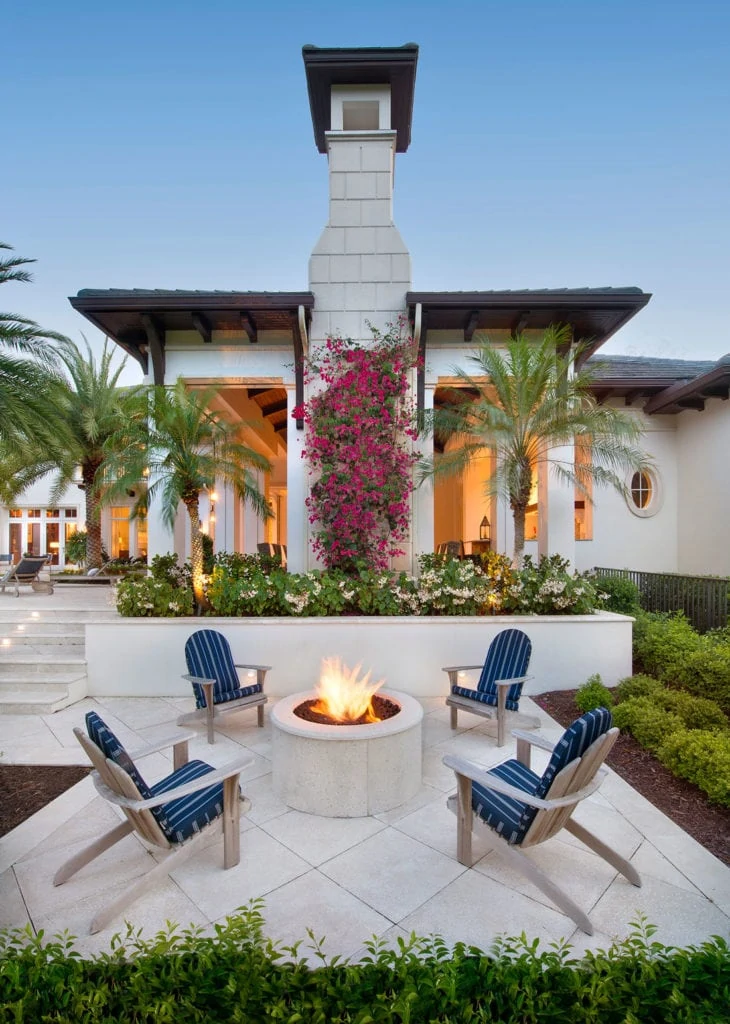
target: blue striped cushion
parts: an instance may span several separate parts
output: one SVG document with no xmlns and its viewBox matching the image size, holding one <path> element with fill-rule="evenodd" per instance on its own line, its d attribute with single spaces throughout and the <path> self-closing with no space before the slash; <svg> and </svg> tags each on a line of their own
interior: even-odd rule
<svg viewBox="0 0 730 1024">
<path fill-rule="evenodd" d="M 189 675 L 216 680 L 213 690 L 213 704 L 223 703 L 262 691 L 262 685 L 258 683 L 242 688 L 234 663 L 229 643 L 223 635 L 216 631 L 207 629 L 197 631 L 189 637 L 184 648 Z M 205 707 L 204 691 L 200 684 L 193 683 L 197 709 Z"/>
<path fill-rule="evenodd" d="M 526 676 L 530 660 L 532 645 L 528 636 L 519 629 L 507 629 L 500 632 L 492 641 L 489 647 L 477 686 L 478 691 L 496 696 L 496 681 Z M 507 698 L 507 707 L 511 710 L 517 710 L 523 683 L 518 683 L 509 688 Z"/>
<path fill-rule="evenodd" d="M 492 692 L 473 690 L 465 687 L 454 685 L 451 690 L 452 694 L 458 695 L 484 704 L 489 706 L 496 707 L 498 702 L 497 695 L 497 689 L 495 686 Z M 521 689 L 521 683 L 519 687 L 513 686 L 508 689 L 505 704 L 506 710 L 517 711 L 519 708 L 518 700 L 511 699 L 510 695 L 514 689 Z"/>
<path fill-rule="evenodd" d="M 88 712 L 85 717 L 87 731 L 90 738 L 103 753 L 105 757 L 113 761 L 131 777 L 138 789 L 143 799 L 147 799 L 151 794 L 150 789 L 119 740 L 97 713 L 93 712 Z"/>
<path fill-rule="evenodd" d="M 485 788 L 475 782 L 472 785 L 472 809 L 492 828 L 510 844 L 519 845 L 538 810 L 520 801 Z M 534 793 L 540 781 L 540 777 L 516 759 L 511 759 L 490 770 L 488 774 L 496 777 L 528 793 Z"/>
<path fill-rule="evenodd" d="M 535 792 L 538 797 L 545 798 L 556 775 L 571 761 L 582 756 L 591 744 L 600 736 L 608 731 L 612 725 L 612 715 L 608 709 L 602 707 L 588 712 L 575 721 L 565 732 L 554 748 L 550 761 Z"/>
<path fill-rule="evenodd" d="M 172 843 L 180 843 L 188 839 L 222 814 L 223 808 L 223 784 L 219 783 L 151 809 L 153 814 L 168 840 Z M 159 795 L 214 771 L 213 767 L 200 760 L 192 760 L 153 786 L 150 795 Z"/>
</svg>

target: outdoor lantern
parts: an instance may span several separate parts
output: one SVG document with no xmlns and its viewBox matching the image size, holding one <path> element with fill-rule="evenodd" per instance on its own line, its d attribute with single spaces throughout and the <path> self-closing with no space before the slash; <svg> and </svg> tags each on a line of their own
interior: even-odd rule
<svg viewBox="0 0 730 1024">
<path fill-rule="evenodd" d="M 485 515 L 481 521 L 479 531 L 480 540 L 490 540 L 490 523 L 486 515 Z"/>
</svg>

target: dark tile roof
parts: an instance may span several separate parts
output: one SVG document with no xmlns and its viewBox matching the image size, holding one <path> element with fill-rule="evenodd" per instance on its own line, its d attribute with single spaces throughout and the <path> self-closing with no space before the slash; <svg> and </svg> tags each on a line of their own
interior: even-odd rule
<svg viewBox="0 0 730 1024">
<path fill-rule="evenodd" d="M 78 291 L 78 297 L 92 297 L 123 298 L 133 296 L 165 297 L 186 296 L 193 297 L 214 295 L 223 296 L 268 295 L 276 295 L 291 294 L 287 292 L 282 292 L 227 290 L 215 290 L 157 289 L 143 289 L 139 288 L 125 289 L 94 289 L 86 288 Z"/>
<path fill-rule="evenodd" d="M 714 361 L 702 360 L 686 360 L 669 358 L 602 354 L 588 358 L 587 363 L 597 378 L 665 379 L 668 381 L 689 380 L 707 372 L 716 365 Z"/>
</svg>

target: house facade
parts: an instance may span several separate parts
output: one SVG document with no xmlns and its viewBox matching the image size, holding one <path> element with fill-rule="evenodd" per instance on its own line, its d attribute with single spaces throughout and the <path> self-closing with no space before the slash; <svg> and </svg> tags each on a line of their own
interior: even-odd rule
<svg viewBox="0 0 730 1024">
<path fill-rule="evenodd" d="M 304 292 L 227 292 L 83 289 L 69 302 L 141 365 L 147 381 L 166 385 L 181 377 L 192 387 L 217 384 L 216 407 L 240 427 L 241 438 L 268 458 L 273 469 L 258 480 L 274 514 L 265 524 L 223 487 L 201 499 L 202 521 L 218 550 L 254 552 L 262 542 L 286 544 L 289 569 L 297 572 L 314 566 L 305 503 L 309 482 L 302 452 L 305 431 L 291 413 L 306 397 L 304 362 L 331 335 L 347 336 L 366 346 L 372 339 L 370 324 L 380 330 L 405 315 L 422 359 L 413 376 L 413 398 L 422 410 L 444 403 L 457 366 L 467 368 L 470 354 L 484 340 L 498 347 L 517 331 L 538 338 L 549 324 L 570 324 L 573 340 L 596 367 L 596 397 L 631 411 L 644 429 L 643 446 L 655 462 L 651 470 L 628 479 L 629 499 L 605 490 L 595 491 L 592 504 L 547 472 L 537 474 L 527 521 L 526 553 L 561 553 L 580 570 L 596 566 L 730 575 L 730 476 L 724 468 L 730 446 L 730 356 L 715 362 L 600 355 L 600 347 L 647 304 L 651 296 L 636 287 L 427 293 L 413 289 L 410 253 L 396 226 L 393 211 L 395 163 L 410 144 L 418 49 L 413 43 L 397 48 L 336 49 L 304 48 L 303 55 L 316 148 L 328 162 L 329 204 L 326 222 L 309 259 L 309 289 Z M 421 486 L 413 492 L 410 543 L 399 565 L 411 568 L 417 556 L 450 541 L 462 542 L 465 551 L 512 551 L 512 518 L 503 501 L 483 498 L 483 481 L 490 468 L 488 458 L 459 477 Z M 105 511 L 104 538 L 110 555 L 177 552 L 183 557 L 189 549 L 187 516 L 181 514 L 173 531 L 166 529 L 153 504 L 146 524 L 130 523 L 123 506 Z M 38 494 L 22 496 L 17 508 L 2 512 L 10 546 L 58 543 L 62 565 L 64 531 L 82 514 L 77 492 L 54 519 Z M 434 440 L 423 436 L 417 443 L 430 455 Z"/>
</svg>

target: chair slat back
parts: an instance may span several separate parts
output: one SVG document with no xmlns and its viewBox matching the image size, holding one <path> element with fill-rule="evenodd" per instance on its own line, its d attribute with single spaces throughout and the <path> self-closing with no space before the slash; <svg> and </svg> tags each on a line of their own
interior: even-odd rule
<svg viewBox="0 0 730 1024">
<path fill-rule="evenodd" d="M 13 577 L 22 582 L 27 582 L 34 579 L 45 565 L 47 560 L 47 556 L 23 556 L 15 566 Z"/>
<path fill-rule="evenodd" d="M 115 794 L 138 800 L 143 799 L 142 795 L 129 774 L 110 759 L 106 758 L 101 750 L 82 729 L 75 727 L 73 732 L 92 763 L 102 782 Z M 161 829 L 150 810 L 136 811 L 122 807 L 123 812 L 136 832 L 150 843 L 164 849 L 170 849 L 170 844 Z"/>
<path fill-rule="evenodd" d="M 550 799 L 570 795 L 590 784 L 612 748 L 619 734 L 619 730 L 615 727 L 601 734 L 592 742 L 581 756 L 570 761 L 554 776 L 547 795 Z M 522 841 L 523 848 L 542 842 L 556 835 L 563 828 L 575 809 L 575 805 L 550 810 L 538 810 Z"/>
<path fill-rule="evenodd" d="M 496 692 L 495 681 L 522 677 L 526 675 L 529 665 L 532 648 L 531 640 L 523 631 L 516 629 L 504 629 L 490 643 L 477 687 L 481 692 Z M 523 683 L 519 683 L 510 687 L 507 693 L 507 708 L 519 702 Z"/>
<path fill-rule="evenodd" d="M 241 685 L 228 641 L 222 634 L 214 630 L 205 629 L 194 632 L 188 639 L 185 645 L 185 654 L 189 675 L 215 680 L 213 695 L 214 703 L 227 693 L 238 691 Z M 197 706 L 204 707 L 206 703 L 201 685 L 193 683 Z"/>
</svg>

